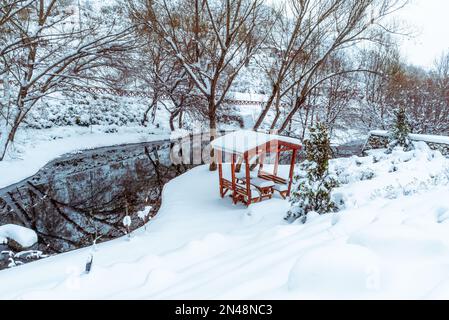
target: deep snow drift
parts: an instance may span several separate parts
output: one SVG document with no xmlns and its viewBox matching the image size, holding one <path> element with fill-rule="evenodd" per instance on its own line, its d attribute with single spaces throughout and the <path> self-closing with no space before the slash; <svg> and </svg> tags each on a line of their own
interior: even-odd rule
<svg viewBox="0 0 449 320">
<path fill-rule="evenodd" d="M 0 272 L 0 298 L 34 298 L 38 299 L 95 298 L 182 298 L 284 298 L 288 299 L 317 298 L 449 298 L 449 161 L 437 152 L 430 151 L 424 143 L 417 143 L 417 150 L 407 153 L 396 150 L 391 156 L 375 150 L 369 157 L 332 160 L 331 169 L 343 184 L 334 195 L 344 203 L 345 209 L 336 214 L 320 216 L 310 215 L 306 224 L 287 225 L 283 220 L 288 206 L 287 200 L 275 199 L 247 207 L 231 205 L 231 200 L 219 198 L 217 173 L 210 173 L 205 166 L 194 169 L 165 186 L 163 204 L 156 218 L 149 222 L 146 229 L 137 230 L 130 239 L 122 238 L 90 248 L 75 251 Z M 90 274 L 83 274 L 85 262 L 93 254 L 93 268 Z"/>
</svg>

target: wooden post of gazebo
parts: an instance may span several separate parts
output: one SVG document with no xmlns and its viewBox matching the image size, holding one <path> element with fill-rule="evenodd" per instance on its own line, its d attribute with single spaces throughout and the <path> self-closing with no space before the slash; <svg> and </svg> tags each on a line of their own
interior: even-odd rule
<svg viewBox="0 0 449 320">
<path fill-rule="evenodd" d="M 294 168 L 295 170 L 296 157 L 297 151 L 294 151 L 292 155 L 290 168 L 289 177 L 288 188 L 287 197 L 290 197 L 291 193 L 291 190 L 293 182 Z"/>
<path fill-rule="evenodd" d="M 232 190 L 236 191 L 236 184 L 235 169 L 236 155 L 234 154 L 232 154 L 231 168 Z M 236 192 L 234 192 L 232 193 L 234 205 L 235 204 L 237 203 L 236 198 L 237 195 Z"/>
<path fill-rule="evenodd" d="M 245 153 L 244 157 L 245 165 L 246 188 L 247 196 L 247 203 L 245 203 L 249 206 L 251 203 L 252 195 L 250 181 L 250 170 L 248 153 Z"/>
<path fill-rule="evenodd" d="M 223 184 L 222 186 L 223 178 L 223 154 L 221 150 L 217 150 L 216 154 L 217 156 L 217 160 L 219 175 L 219 179 L 220 195 L 222 198 L 226 195 L 223 192 Z"/>
</svg>

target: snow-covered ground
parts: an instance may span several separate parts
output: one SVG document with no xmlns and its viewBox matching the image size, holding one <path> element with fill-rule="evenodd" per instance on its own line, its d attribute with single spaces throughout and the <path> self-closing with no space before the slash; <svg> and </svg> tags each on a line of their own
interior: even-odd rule
<svg viewBox="0 0 449 320">
<path fill-rule="evenodd" d="M 132 127 L 115 127 L 112 133 L 109 126 L 93 126 L 93 128 L 72 126 L 65 127 L 55 127 L 47 129 L 36 129 L 26 128 L 19 130 L 14 143 L 11 146 L 4 160 L 0 162 L 0 188 L 5 187 L 18 182 L 33 175 L 47 163 L 64 154 L 100 147 L 132 143 L 151 141 L 170 138 L 166 131 L 156 130 L 138 126 Z"/>
<path fill-rule="evenodd" d="M 287 225 L 283 219 L 289 203 L 278 198 L 253 205 L 249 208 L 232 205 L 230 199 L 219 198 L 217 173 L 210 173 L 205 166 L 196 168 L 170 182 L 164 189 L 163 203 L 158 215 L 143 229 L 136 231 L 130 240 L 122 238 L 90 248 L 78 250 L 0 272 L 0 298 L 66 299 L 71 298 L 133 298 L 158 299 L 189 298 L 271 298 L 275 299 L 350 298 L 449 298 L 449 161 L 437 152 L 430 151 L 424 143 L 417 143 L 417 150 L 407 153 L 396 151 L 390 156 L 377 151 L 364 158 L 339 159 L 332 162 L 331 170 L 339 175 L 342 185 L 334 195 L 344 201 L 346 208 L 335 214 L 320 216 L 310 215 L 306 224 Z M 83 274 L 84 265 L 93 253 L 93 268 L 90 274 Z"/>
</svg>

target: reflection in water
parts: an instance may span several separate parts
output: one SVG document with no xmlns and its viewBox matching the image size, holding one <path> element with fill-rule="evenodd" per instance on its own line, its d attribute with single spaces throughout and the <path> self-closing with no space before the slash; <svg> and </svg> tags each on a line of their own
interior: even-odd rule
<svg viewBox="0 0 449 320">
<path fill-rule="evenodd" d="M 16 185 L 0 191 L 0 225 L 10 223 L 21 225 L 35 230 L 39 237 L 39 243 L 35 249 L 50 254 L 63 252 L 87 246 L 123 235 L 126 231 L 121 221 L 128 211 L 132 218 L 132 229 L 139 227 L 144 223 L 134 214 L 150 204 L 153 208 L 151 214 L 155 214 L 160 206 L 162 188 L 168 181 L 190 169 L 193 165 L 172 165 L 170 159 L 170 141 L 154 142 L 108 148 L 102 148 L 64 157 L 49 164 L 33 177 Z M 6 253 L 0 261 L 0 269 L 9 265 Z"/>
</svg>

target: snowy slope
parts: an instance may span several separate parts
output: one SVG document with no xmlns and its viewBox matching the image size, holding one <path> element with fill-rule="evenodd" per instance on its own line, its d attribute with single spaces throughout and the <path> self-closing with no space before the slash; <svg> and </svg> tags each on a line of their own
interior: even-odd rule
<svg viewBox="0 0 449 320">
<path fill-rule="evenodd" d="M 165 298 L 284 298 L 288 299 L 311 298 L 449 298 L 449 160 L 430 150 L 422 143 L 417 143 L 418 150 L 407 153 L 398 150 L 388 156 L 377 150 L 365 158 L 340 159 L 332 162 L 332 169 L 344 184 L 334 194 L 344 200 L 346 208 L 337 214 L 322 216 L 309 216 L 306 224 L 288 225 L 282 220 L 288 205 L 285 200 L 275 199 L 253 205 L 248 209 L 242 206 L 233 206 L 229 199 L 221 200 L 218 194 L 217 174 L 208 172 L 206 167 L 199 167 L 172 181 L 165 187 L 163 204 L 157 217 L 147 225 L 147 230 L 136 231 L 130 241 L 123 238 L 99 245 L 96 250 L 89 248 L 75 251 L 0 272 L 0 298 L 42 298 L 47 299 L 88 298 L 144 298 L 148 299 Z M 91 252 L 94 256 L 93 271 L 87 275 L 81 273 Z"/>
</svg>

